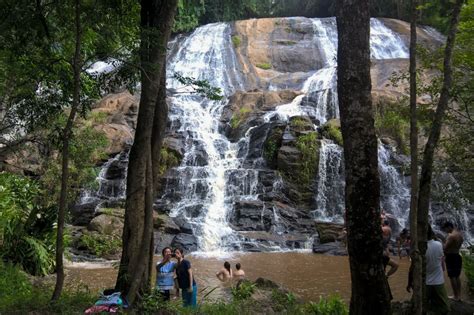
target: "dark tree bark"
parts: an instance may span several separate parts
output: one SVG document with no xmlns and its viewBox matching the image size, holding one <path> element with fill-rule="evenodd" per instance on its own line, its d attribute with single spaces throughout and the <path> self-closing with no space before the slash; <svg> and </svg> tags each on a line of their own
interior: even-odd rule
<svg viewBox="0 0 474 315">
<path fill-rule="evenodd" d="M 425 255 L 427 247 L 427 239 L 428 217 L 430 201 L 434 153 L 439 141 L 441 129 L 443 121 L 450 97 L 450 90 L 452 86 L 452 59 L 457 29 L 459 22 L 460 13 L 464 0 L 456 0 L 453 8 L 444 55 L 443 70 L 443 83 L 439 99 L 434 118 L 427 142 L 424 149 L 421 174 L 419 183 L 418 210 L 417 220 L 418 224 L 418 245 L 422 259 L 422 283 L 424 283 L 426 274 L 425 261 Z M 426 300 L 426 293 L 423 289 L 423 303 L 425 306 Z"/>
<path fill-rule="evenodd" d="M 159 91 L 163 78 L 166 59 L 166 49 L 172 26 L 177 5 L 177 1 L 141 0 L 141 45 L 140 50 L 142 87 L 135 140 L 130 152 L 127 182 L 127 190 L 125 220 L 123 235 L 123 251 L 117 280 L 116 288 L 126 295 L 129 303 L 133 304 L 136 298 L 140 293 L 149 291 L 151 282 L 151 269 L 153 240 L 152 236 L 153 232 L 153 202 L 154 192 L 153 163 L 160 158 L 153 158 L 153 154 L 160 151 L 161 147 L 153 149 L 154 145 L 152 144 L 154 124 L 155 119 L 162 122 L 161 117 L 155 117 L 155 111 L 159 98 L 166 95 Z"/>
<path fill-rule="evenodd" d="M 418 315 L 422 315 L 422 269 L 421 260 L 418 247 L 417 228 L 417 213 L 418 191 L 418 140 L 417 117 L 417 100 L 416 63 L 416 55 L 417 35 L 416 30 L 418 9 L 417 11 L 418 0 L 411 0 L 410 53 L 410 65 L 409 69 L 410 75 L 410 143 L 411 165 L 410 171 L 411 173 L 411 189 L 410 212 L 411 256 L 411 264 L 412 282 L 411 284 L 413 292 L 412 299 L 412 313 Z"/>
<path fill-rule="evenodd" d="M 390 314 L 390 289 L 384 271 L 382 261 L 382 238 L 380 216 L 380 183 L 378 171 L 378 155 L 377 140 L 375 132 L 371 95 L 370 60 L 369 34 L 370 28 L 369 1 L 339 0 L 337 14 L 338 40 L 338 93 L 342 132 L 344 143 L 344 151 L 346 182 L 345 194 L 346 210 L 346 224 L 348 232 L 348 247 L 351 273 L 352 291 L 350 306 L 350 314 Z"/>
<path fill-rule="evenodd" d="M 63 263 L 64 243 L 63 239 L 65 215 L 67 204 L 67 194 L 69 171 L 69 144 L 72 134 L 72 128 L 75 120 L 76 114 L 80 104 L 80 78 L 82 66 L 82 57 L 81 53 L 82 35 L 80 17 L 80 0 L 75 0 L 75 50 L 72 64 L 73 76 L 73 99 L 71 108 L 66 125 L 62 133 L 62 161 L 61 184 L 57 227 L 56 250 L 56 275 L 57 273 L 55 288 L 53 293 L 52 300 L 59 300 L 62 291 L 64 280 L 64 268 Z"/>
</svg>

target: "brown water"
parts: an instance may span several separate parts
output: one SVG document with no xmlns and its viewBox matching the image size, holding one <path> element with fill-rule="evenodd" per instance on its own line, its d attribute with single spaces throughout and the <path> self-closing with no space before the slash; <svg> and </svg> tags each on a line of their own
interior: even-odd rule
<svg viewBox="0 0 474 315">
<path fill-rule="evenodd" d="M 249 280 L 253 280 L 262 277 L 270 279 L 282 285 L 307 301 L 318 301 L 320 296 L 327 296 L 335 293 L 341 296 L 344 300 L 349 301 L 350 297 L 350 277 L 348 257 L 319 255 L 310 253 L 303 253 L 287 252 L 285 253 L 236 253 L 225 259 L 198 257 L 190 255 L 185 258 L 191 262 L 199 290 L 217 287 L 217 289 L 209 296 L 214 299 L 226 294 L 229 289 L 216 278 L 215 273 L 221 269 L 225 260 L 229 261 L 234 269 L 235 263 L 240 262 Z M 116 279 L 117 270 L 110 266 L 100 266 L 92 264 L 72 264 L 67 267 L 68 271 L 67 283 L 73 283 L 77 285 L 82 282 L 92 290 L 100 290 L 106 288 L 113 287 Z M 396 257 L 391 257 L 400 264 L 398 271 L 388 279 L 390 284 L 394 300 L 406 300 L 410 298 L 410 294 L 405 291 L 409 266 L 409 260 L 405 257 L 401 260 Z M 445 285 L 450 296 L 452 293 L 448 280 Z M 463 288 L 463 295 L 468 291 Z"/>
</svg>

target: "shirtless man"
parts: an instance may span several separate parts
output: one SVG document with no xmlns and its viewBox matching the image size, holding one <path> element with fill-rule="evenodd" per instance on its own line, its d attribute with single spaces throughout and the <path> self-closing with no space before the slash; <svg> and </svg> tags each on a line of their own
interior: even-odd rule
<svg viewBox="0 0 474 315">
<path fill-rule="evenodd" d="M 245 272 L 241 269 L 241 265 L 242 264 L 238 263 L 236 265 L 236 270 L 233 275 L 234 275 L 234 276 L 237 280 L 241 280 L 245 278 Z"/>
<path fill-rule="evenodd" d="M 444 232 L 448 233 L 447 238 L 443 247 L 445 255 L 445 259 L 447 270 L 448 275 L 452 287 L 455 300 L 461 300 L 461 284 L 460 275 L 462 267 L 462 258 L 459 252 L 464 240 L 461 232 L 457 229 L 454 226 L 451 222 L 447 222 L 443 224 L 442 228 Z"/>
<path fill-rule="evenodd" d="M 389 255 L 389 251 L 388 247 L 392 234 L 392 230 L 390 227 L 388 219 L 383 222 L 382 229 L 383 244 L 384 252 L 385 252 L 388 257 Z"/>
<path fill-rule="evenodd" d="M 230 263 L 226 261 L 224 264 L 224 268 L 222 268 L 217 274 L 216 272 L 216 276 L 220 281 L 224 282 L 227 282 L 232 279 L 233 275 L 231 268 Z"/>
</svg>

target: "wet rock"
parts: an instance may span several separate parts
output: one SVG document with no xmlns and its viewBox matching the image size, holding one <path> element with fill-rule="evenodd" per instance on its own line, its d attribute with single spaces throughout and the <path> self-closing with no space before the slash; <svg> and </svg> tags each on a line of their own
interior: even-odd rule
<svg viewBox="0 0 474 315">
<path fill-rule="evenodd" d="M 158 214 L 154 211 L 154 228 L 159 230 L 167 234 L 171 234 L 173 235 L 178 234 L 181 232 L 181 228 L 175 223 L 174 222 L 172 218 L 165 214 Z"/>
<path fill-rule="evenodd" d="M 190 234 L 182 233 L 180 233 L 174 237 L 171 243 L 171 247 L 176 248 L 181 248 L 188 252 L 197 250 L 197 240 L 195 236 Z"/>
<path fill-rule="evenodd" d="M 249 231 L 253 231 L 257 230 L 261 231 L 265 230 L 265 226 L 268 228 L 269 226 L 269 215 L 264 215 L 266 223 L 265 225 L 262 217 L 264 210 L 264 206 L 263 202 L 251 200 L 252 201 L 244 200 L 241 201 L 237 201 L 234 206 L 234 211 L 230 219 L 230 223 L 235 226 L 237 230 Z"/>
<path fill-rule="evenodd" d="M 293 173 L 299 166 L 301 162 L 301 152 L 296 148 L 292 146 L 285 146 L 285 145 L 279 148 L 277 160 L 278 170 L 288 173 Z"/>
<path fill-rule="evenodd" d="M 100 201 L 97 198 L 97 200 L 90 202 L 82 204 L 76 205 L 71 209 L 72 224 L 74 225 L 81 226 L 87 226 L 94 217 L 95 215 L 96 208 Z"/>
<path fill-rule="evenodd" d="M 332 255 L 337 256 L 343 256 L 347 255 L 347 251 L 346 249 L 341 242 L 328 242 L 330 243 L 318 244 L 314 244 L 313 247 L 313 253 L 320 254 Z"/>
<path fill-rule="evenodd" d="M 330 243 L 340 240 L 340 239 L 343 234 L 344 225 L 342 224 L 329 222 L 319 221 L 315 221 L 314 223 L 319 236 L 319 241 L 321 244 Z"/>
<path fill-rule="evenodd" d="M 104 214 L 102 214 L 92 219 L 87 228 L 90 231 L 95 231 L 101 234 L 112 235 L 121 235 L 123 230 L 124 225 L 123 221 L 115 216 Z"/>
<path fill-rule="evenodd" d="M 193 232 L 192 225 L 188 222 L 186 218 L 182 217 L 174 217 L 176 218 L 172 218 L 174 222 L 179 228 L 182 233 L 193 234 Z"/>
</svg>

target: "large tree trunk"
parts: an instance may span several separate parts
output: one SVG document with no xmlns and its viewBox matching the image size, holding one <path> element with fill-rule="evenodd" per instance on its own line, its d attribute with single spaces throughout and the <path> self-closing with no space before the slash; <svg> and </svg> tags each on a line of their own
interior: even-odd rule
<svg viewBox="0 0 474 315">
<path fill-rule="evenodd" d="M 338 90 L 342 132 L 344 143 L 344 151 L 346 182 L 345 194 L 346 210 L 346 224 L 348 232 L 348 247 L 351 273 L 352 291 L 350 306 L 350 314 L 390 314 L 390 289 L 384 271 L 382 261 L 382 240 L 380 216 L 380 184 L 378 172 L 377 146 L 371 97 L 370 58 L 369 36 L 370 28 L 369 1 L 339 0 L 337 15 L 338 39 Z"/>
<path fill-rule="evenodd" d="M 142 73 L 141 77 L 142 87 L 136 132 L 134 142 L 130 152 L 127 180 L 127 192 L 124 230 L 122 238 L 123 242 L 123 251 L 117 281 L 116 288 L 126 295 L 129 303 L 133 304 L 137 296 L 142 292 L 148 291 L 150 287 L 152 262 L 153 204 L 154 190 L 153 167 L 152 144 L 152 133 L 155 117 L 155 110 L 158 98 L 166 60 L 166 49 L 172 26 L 177 4 L 176 0 L 169 1 L 143 0 L 141 4 L 141 43 L 140 52 Z"/>
<path fill-rule="evenodd" d="M 417 219 L 418 225 L 418 245 L 422 259 L 422 283 L 424 283 L 426 275 L 425 256 L 427 245 L 427 239 L 428 217 L 429 209 L 433 167 L 433 161 L 434 153 L 439 141 L 442 124 L 449 101 L 450 95 L 450 91 L 452 84 L 452 59 L 455 40 L 461 8 L 464 0 L 456 0 L 453 9 L 447 39 L 444 55 L 443 70 L 443 83 L 435 115 L 426 145 L 424 150 L 421 174 L 420 179 L 418 201 L 418 215 Z M 423 309 L 425 309 L 426 299 L 426 290 L 423 288 Z"/>
<path fill-rule="evenodd" d="M 418 315 L 422 315 L 422 269 L 421 260 L 418 247 L 417 228 L 417 213 L 418 191 L 418 140 L 417 117 L 417 93 L 416 70 L 416 55 L 417 35 L 416 31 L 417 21 L 417 12 L 418 0 L 411 0 L 411 26 L 410 49 L 410 66 L 409 70 L 410 74 L 410 131 L 411 177 L 410 223 L 411 245 L 411 258 L 412 288 L 413 292 L 412 299 L 412 313 Z"/>
<path fill-rule="evenodd" d="M 73 101 L 66 125 L 62 133 L 62 162 L 61 185 L 58 215 L 56 247 L 56 272 L 57 274 L 55 288 L 53 293 L 52 300 L 59 300 L 62 291 L 64 280 L 64 270 L 63 263 L 64 243 L 63 238 L 65 215 L 67 204 L 67 194 L 69 171 L 69 143 L 72 133 L 72 129 L 75 119 L 76 114 L 80 104 L 80 78 L 82 66 L 81 45 L 81 37 L 82 35 L 80 19 L 80 0 L 75 0 L 75 49 L 72 66 L 73 74 Z"/>
</svg>

